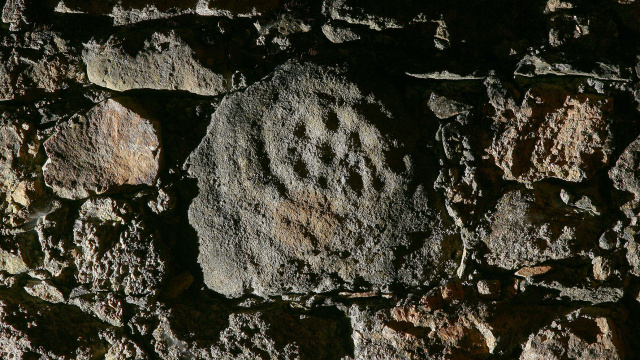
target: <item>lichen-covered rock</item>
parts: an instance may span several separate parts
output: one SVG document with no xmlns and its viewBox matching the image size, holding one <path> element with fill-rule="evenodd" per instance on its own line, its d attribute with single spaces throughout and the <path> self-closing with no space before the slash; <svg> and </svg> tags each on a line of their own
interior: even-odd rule
<svg viewBox="0 0 640 360">
<path fill-rule="evenodd" d="M 188 91 L 195 94 L 213 96 L 227 92 L 227 82 L 224 76 L 205 67 L 194 57 L 193 50 L 173 32 L 166 34 L 158 32 L 153 34 L 145 43 L 143 48 L 133 55 L 129 54 L 120 43 L 124 40 L 112 36 L 104 45 L 93 42 L 87 43 L 82 56 L 86 65 L 89 82 L 117 91 L 123 91 L 135 89 L 178 90 Z"/>
<path fill-rule="evenodd" d="M 304 65 L 292 64 L 281 68 L 270 78 L 224 100 L 212 118 L 207 134 L 190 159 L 190 174 L 198 179 L 200 192 L 189 209 L 189 220 L 198 233 L 200 241 L 199 259 L 207 286 L 228 296 L 238 296 L 250 291 L 263 295 L 287 292 L 328 291 L 339 287 L 341 282 L 352 283 L 360 278 L 376 288 L 395 282 L 427 281 L 425 273 L 450 265 L 442 254 L 455 251 L 444 233 L 438 231 L 438 218 L 424 216 L 429 213 L 423 189 L 408 191 L 412 159 L 400 143 L 380 130 L 394 121 L 392 116 L 373 96 L 364 94 L 338 70 L 309 64 Z M 420 273 L 401 278 L 393 264 L 398 261 L 391 249 L 414 242 L 420 243 L 414 251 L 423 255 Z"/>
<path fill-rule="evenodd" d="M 594 95 L 573 95 L 556 86 L 540 85 L 529 90 L 525 95 L 521 106 L 517 106 L 511 99 L 496 99 L 500 96 L 490 91 L 493 104 L 504 104 L 496 106 L 496 124 L 498 128 L 488 152 L 503 171 L 505 179 L 528 183 L 551 178 L 574 182 L 586 180 L 608 164 L 612 149 L 610 127 L 611 123 L 612 99 Z"/>
<path fill-rule="evenodd" d="M 131 105 L 125 100 L 108 99 L 94 107 L 85 114 L 77 116 L 60 127 L 43 145 L 49 158 L 43 168 L 45 182 L 60 197 L 71 199 L 87 198 L 93 194 L 102 194 L 129 185 L 153 185 L 158 175 L 161 151 L 158 124 L 137 110 L 133 110 Z"/>
</svg>

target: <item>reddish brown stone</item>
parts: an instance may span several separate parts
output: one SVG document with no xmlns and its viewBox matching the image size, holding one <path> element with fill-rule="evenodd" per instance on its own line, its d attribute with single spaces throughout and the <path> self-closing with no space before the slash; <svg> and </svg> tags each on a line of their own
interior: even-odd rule
<svg viewBox="0 0 640 360">
<path fill-rule="evenodd" d="M 43 144 L 49 159 L 43 169 L 46 184 L 60 197 L 71 199 L 78 199 L 113 191 L 125 185 L 153 185 L 157 177 L 160 163 L 160 142 L 158 125 L 154 122 L 125 106 L 122 101 L 109 99 L 93 108 L 84 115 L 78 116 L 61 126 L 56 133 Z"/>
</svg>

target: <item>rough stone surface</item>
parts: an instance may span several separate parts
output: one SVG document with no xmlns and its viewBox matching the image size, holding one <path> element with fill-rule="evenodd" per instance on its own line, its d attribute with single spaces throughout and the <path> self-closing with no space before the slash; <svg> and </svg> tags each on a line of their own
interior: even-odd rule
<svg viewBox="0 0 640 360">
<path fill-rule="evenodd" d="M 59 197 L 74 199 L 86 198 L 94 194 L 102 194 L 126 185 L 153 185 L 158 175 L 161 150 L 157 124 L 127 107 L 126 102 L 109 99 L 93 108 L 84 115 L 80 115 L 60 127 L 55 134 L 43 144 L 49 158 L 43 169 L 45 181 Z"/>
<path fill-rule="evenodd" d="M 200 193 L 189 209 L 190 220 L 201 239 L 199 260 L 208 286 L 215 291 L 231 296 L 239 296 L 250 290 L 263 295 L 287 292 L 330 291 L 340 286 L 338 281 L 352 283 L 359 277 L 375 286 L 386 286 L 396 279 L 391 249 L 410 241 L 411 236 L 422 237 L 425 245 L 419 249 L 433 268 L 446 267 L 446 260 L 440 252 L 448 247 L 442 233 L 430 231 L 429 225 L 438 220 L 424 216 L 429 211 L 421 189 L 412 194 L 404 192 L 410 180 L 411 159 L 395 141 L 379 130 L 394 118 L 374 97 L 364 94 L 338 70 L 312 65 L 293 65 L 282 67 L 269 79 L 223 100 L 213 117 L 207 134 L 190 159 L 190 174 L 198 179 Z"/>
<path fill-rule="evenodd" d="M 613 105 L 612 100 L 595 96 L 567 94 L 563 89 L 552 86 L 542 86 L 529 90 L 525 95 L 521 106 L 497 106 L 497 120 L 501 129 L 495 136 L 491 147 L 488 151 L 495 160 L 497 165 L 503 170 L 505 179 L 530 182 L 553 178 L 574 182 L 579 182 L 589 178 L 598 170 L 607 165 L 612 151 L 609 127 L 611 123 L 610 113 Z M 493 98 L 494 103 L 500 101 Z"/>
<path fill-rule="evenodd" d="M 79 284 L 83 284 L 94 290 L 102 290 L 121 291 L 127 295 L 149 295 L 156 292 L 165 272 L 165 266 L 159 252 L 159 245 L 156 234 L 145 226 L 144 220 L 136 217 L 132 214 L 128 204 L 107 198 L 99 198 L 86 201 L 80 208 L 80 217 L 75 223 L 73 229 L 73 241 L 76 248 L 75 265 L 77 269 L 76 279 Z"/>
<path fill-rule="evenodd" d="M 0 0 L 0 359 L 20 360 L 259 360 L 497 360 L 640 359 L 640 354 L 640 169 L 640 2 L 633 0 L 445 1 L 381 0 Z"/>
<path fill-rule="evenodd" d="M 631 143 L 624 151 L 616 162 L 614 167 L 609 170 L 609 175 L 615 187 L 620 190 L 629 192 L 634 195 L 634 199 L 627 204 L 627 207 L 636 208 L 640 203 L 640 177 L 638 163 L 640 160 L 640 137 Z"/>
<path fill-rule="evenodd" d="M 176 16 L 192 14 L 207 16 L 226 17 L 230 18 L 241 17 L 255 17 L 263 12 L 273 9 L 279 1 L 273 0 L 262 1 L 257 3 L 245 0 L 189 0 L 185 1 L 175 0 L 165 0 L 152 3 L 136 0 L 122 1 L 115 4 L 111 2 L 89 3 L 79 0 L 60 0 L 55 7 L 55 11 L 60 13 L 100 15 L 112 17 L 114 25 L 127 25 L 149 20 L 164 19 Z"/>
<path fill-rule="evenodd" d="M 583 215 L 572 214 L 568 209 L 553 204 L 552 199 L 537 198 L 535 193 L 519 190 L 506 193 L 498 202 L 495 210 L 490 219 L 490 233 L 483 239 L 489 250 L 486 257 L 488 263 L 507 269 L 518 269 L 524 266 L 528 267 L 540 264 L 545 261 L 570 258 L 577 256 L 580 249 L 596 242 L 593 226 L 598 222 L 594 219 L 591 223 L 583 221 Z M 524 271 L 523 276 L 535 275 L 535 271 Z M 544 202 L 548 205 L 541 208 L 539 204 Z M 554 220 L 560 218 L 564 219 L 562 221 Z"/>
<path fill-rule="evenodd" d="M 106 43 L 102 44 L 91 42 L 87 44 L 83 53 L 83 59 L 86 65 L 88 78 L 94 84 L 118 91 L 123 91 L 135 89 L 178 90 L 188 91 L 200 95 L 217 95 L 226 92 L 226 79 L 220 74 L 216 73 L 200 64 L 193 56 L 193 50 L 182 40 L 173 33 L 154 33 L 145 43 L 143 48 L 133 56 L 118 45 L 118 38 L 110 38 Z"/>
<path fill-rule="evenodd" d="M 520 357 L 521 360 L 529 360 L 545 358 L 584 359 L 624 359 L 626 354 L 620 342 L 618 330 L 609 318 L 577 314 L 572 316 L 567 319 L 561 319 L 550 326 L 542 329 L 536 334 L 532 334 L 529 338 Z"/>
</svg>

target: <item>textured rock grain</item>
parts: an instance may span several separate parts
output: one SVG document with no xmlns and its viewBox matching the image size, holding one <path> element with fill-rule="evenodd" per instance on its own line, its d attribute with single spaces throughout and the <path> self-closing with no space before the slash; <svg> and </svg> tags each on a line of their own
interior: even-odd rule
<svg viewBox="0 0 640 360">
<path fill-rule="evenodd" d="M 126 106 L 127 101 L 109 99 L 93 108 L 83 115 L 79 115 L 69 122 L 62 125 L 55 134 L 43 144 L 49 158 L 43 169 L 45 181 L 59 197 L 72 199 L 78 199 L 115 190 L 126 185 L 153 185 L 158 175 L 161 151 L 157 123 L 144 117 Z"/>
<path fill-rule="evenodd" d="M 376 287 L 385 286 L 394 281 L 410 282 L 414 279 L 398 279 L 395 274 L 393 248 L 408 242 L 411 236 L 424 238 L 424 246 L 416 251 L 424 251 L 426 265 L 434 269 L 445 267 L 447 263 L 441 252 L 447 248 L 446 239 L 429 224 L 437 224 L 438 219 L 421 215 L 429 212 L 420 189 L 413 193 L 406 193 L 411 171 L 411 159 L 398 142 L 379 129 L 394 118 L 373 96 L 364 94 L 338 70 L 309 64 L 303 65 L 292 64 L 282 67 L 270 78 L 224 100 L 213 117 L 206 136 L 189 161 L 191 174 L 198 179 L 200 192 L 189 210 L 190 221 L 200 236 L 200 262 L 208 287 L 231 297 L 251 291 L 262 295 L 287 292 L 330 291 L 340 287 L 342 282 L 353 283 L 359 277 Z"/>
<path fill-rule="evenodd" d="M 578 182 L 592 177 L 596 171 L 607 165 L 612 151 L 610 130 L 612 99 L 604 99 L 598 96 L 579 95 L 575 96 L 567 94 L 560 88 L 549 86 L 541 86 L 527 91 L 521 106 L 498 107 L 497 121 L 501 129 L 494 138 L 492 146 L 488 151 L 494 158 L 497 164 L 504 172 L 504 179 L 531 182 L 551 178 L 557 178 L 567 181 Z"/>
</svg>

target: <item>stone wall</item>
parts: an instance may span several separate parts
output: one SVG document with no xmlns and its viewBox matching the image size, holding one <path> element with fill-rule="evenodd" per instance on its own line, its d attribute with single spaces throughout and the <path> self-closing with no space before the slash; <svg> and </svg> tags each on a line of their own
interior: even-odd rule
<svg viewBox="0 0 640 360">
<path fill-rule="evenodd" d="M 371 0 L 5 0 L 0 31 L 0 359 L 105 359 L 109 360 L 246 359 L 372 360 L 377 359 L 637 359 L 640 355 L 640 97 L 640 4 L 633 0 L 461 1 Z"/>
</svg>

